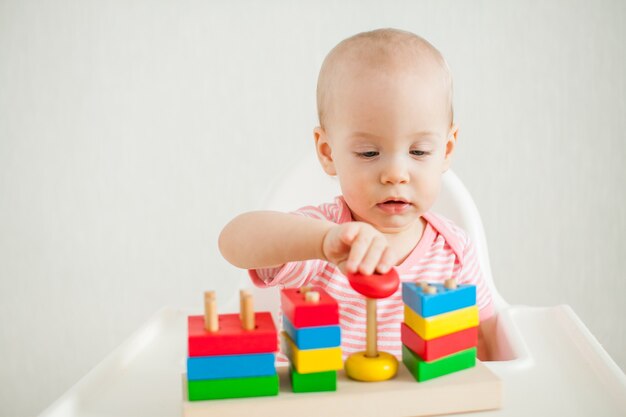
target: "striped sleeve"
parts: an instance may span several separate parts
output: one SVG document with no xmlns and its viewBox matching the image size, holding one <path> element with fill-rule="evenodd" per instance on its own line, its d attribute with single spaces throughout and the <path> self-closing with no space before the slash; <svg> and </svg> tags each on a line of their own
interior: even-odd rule
<svg viewBox="0 0 626 417">
<path fill-rule="evenodd" d="M 490 289 L 487 284 L 480 264 L 475 246 L 472 240 L 467 235 L 466 242 L 463 254 L 462 267 L 459 276 L 458 284 L 473 284 L 477 286 L 477 298 L 476 302 L 479 310 L 480 321 L 483 321 L 491 317 L 494 313 L 494 307 L 492 295 Z"/>
<path fill-rule="evenodd" d="M 270 268 L 260 268 L 247 270 L 254 285 L 261 287 L 269 287 L 273 286 L 288 287 L 299 287 L 305 285 L 314 277 L 320 274 L 325 266 L 326 262 L 319 259 L 289 262 L 281 266 Z M 293 214 L 338 223 L 344 214 L 345 208 L 338 197 L 332 202 L 323 204 L 319 206 L 306 206 L 290 213 Z"/>
</svg>

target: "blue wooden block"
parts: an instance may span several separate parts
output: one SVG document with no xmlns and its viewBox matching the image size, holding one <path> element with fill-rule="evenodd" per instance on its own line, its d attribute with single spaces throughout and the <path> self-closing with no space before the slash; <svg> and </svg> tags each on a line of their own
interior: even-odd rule
<svg viewBox="0 0 626 417">
<path fill-rule="evenodd" d="M 341 345 L 340 325 L 335 325 L 325 326 L 305 327 L 297 328 L 289 321 L 287 317 L 283 315 L 283 329 L 287 332 L 298 348 L 302 350 L 328 348 L 336 347 Z"/>
<path fill-rule="evenodd" d="M 213 356 L 187 357 L 187 370 L 188 380 L 203 380 L 233 378 L 267 376 L 276 375 L 275 360 L 275 356 L 272 352 L 262 354 L 222 355 Z"/>
<path fill-rule="evenodd" d="M 463 285 L 459 285 L 456 289 L 446 289 L 442 283 L 429 283 L 429 285 L 437 287 L 437 293 L 432 295 L 423 293 L 422 289 L 418 284 L 411 282 L 404 282 L 402 285 L 402 296 L 403 302 L 419 315 L 425 318 L 468 307 L 476 304 L 476 286 L 467 284 Z"/>
</svg>

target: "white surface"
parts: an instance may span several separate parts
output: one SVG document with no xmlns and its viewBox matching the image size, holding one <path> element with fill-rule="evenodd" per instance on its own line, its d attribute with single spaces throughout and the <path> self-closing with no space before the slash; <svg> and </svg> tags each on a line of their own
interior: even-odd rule
<svg viewBox="0 0 626 417">
<path fill-rule="evenodd" d="M 163 305 L 193 306 L 204 288 L 215 288 L 221 294 L 235 294 L 244 274 L 224 261 L 217 250 L 217 236 L 223 225 L 239 212 L 262 208 L 273 182 L 286 173 L 285 164 L 313 153 L 316 75 L 324 56 L 338 41 L 359 31 L 388 26 L 411 30 L 426 37 L 443 52 L 452 68 L 455 86 L 455 115 L 460 126 L 458 151 L 452 167 L 472 193 L 485 224 L 494 276 L 501 294 L 512 304 L 549 305 L 569 303 L 620 365 L 626 369 L 626 327 L 619 319 L 626 316 L 624 265 L 626 226 L 626 100 L 626 5 L 625 1 L 405 0 L 286 1 L 160 0 L 103 1 L 93 0 L 1 0 L 0 5 L 0 353 L 0 416 L 33 416 L 65 392 Z M 35 311 L 45 312 L 45 327 Z"/>
<path fill-rule="evenodd" d="M 626 412 L 626 378 L 568 307 L 538 308 L 516 306 L 503 308 L 499 314 L 501 325 L 506 332 L 499 335 L 500 343 L 509 343 L 517 356 L 515 360 L 484 363 L 502 379 L 504 395 L 502 410 L 468 414 L 474 416 L 527 416 L 531 415 L 604 416 L 623 416 Z M 69 391 L 42 413 L 41 417 L 105 416 L 126 417 L 151 416 L 180 416 L 182 408 L 181 374 L 185 371 L 186 339 L 186 315 L 202 312 L 165 308 L 157 313 L 144 327 L 117 349 Z"/>
</svg>

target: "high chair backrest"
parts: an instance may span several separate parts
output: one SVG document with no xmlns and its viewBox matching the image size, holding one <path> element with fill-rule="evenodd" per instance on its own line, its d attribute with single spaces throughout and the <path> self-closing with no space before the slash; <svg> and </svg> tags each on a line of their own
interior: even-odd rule
<svg viewBox="0 0 626 417">
<path fill-rule="evenodd" d="M 336 196 L 341 194 L 338 180 L 325 174 L 314 156 L 310 156 L 297 162 L 272 188 L 266 206 L 267 210 L 274 210 L 286 212 L 295 210 L 306 205 L 317 205 L 331 201 Z M 431 210 L 448 218 L 466 231 L 474 242 L 485 278 L 494 296 L 496 311 L 507 305 L 506 301 L 500 296 L 494 283 L 491 271 L 485 234 L 478 210 L 470 194 L 459 178 L 449 169 L 443 176 L 440 196 Z M 267 289 L 254 289 L 255 301 L 257 308 L 274 313 L 276 318 L 279 300 L 277 290 Z"/>
</svg>

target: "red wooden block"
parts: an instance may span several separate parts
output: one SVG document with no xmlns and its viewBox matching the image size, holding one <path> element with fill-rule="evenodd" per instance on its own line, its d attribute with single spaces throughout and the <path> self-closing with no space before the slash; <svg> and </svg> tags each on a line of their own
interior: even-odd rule
<svg viewBox="0 0 626 417">
<path fill-rule="evenodd" d="M 477 346 L 478 336 L 478 327 L 473 327 L 444 336 L 425 341 L 406 324 L 402 322 L 401 327 L 401 342 L 422 359 L 427 362 L 433 361 L 448 355 Z"/>
<path fill-rule="evenodd" d="M 291 288 L 281 290 L 281 303 L 282 309 L 285 315 L 296 328 L 316 326 L 333 325 L 339 324 L 339 307 L 337 301 L 324 290 L 319 287 L 312 287 L 310 291 L 317 291 L 320 296 L 319 302 L 306 302 L 304 293 L 297 289 Z"/>
<path fill-rule="evenodd" d="M 270 312 L 256 312 L 255 317 L 255 330 L 247 331 L 242 328 L 239 314 L 224 314 L 219 316 L 219 331 L 213 333 L 206 330 L 204 326 L 204 316 L 188 316 L 188 357 L 205 356 L 262 353 L 278 352 L 278 340 L 277 331 Z"/>
<path fill-rule="evenodd" d="M 348 281 L 353 289 L 366 297 L 376 299 L 385 298 L 390 296 L 397 291 L 400 283 L 399 277 L 395 268 L 391 268 L 386 274 L 380 274 L 376 273 L 371 275 L 365 275 L 357 272 L 347 274 Z"/>
</svg>

